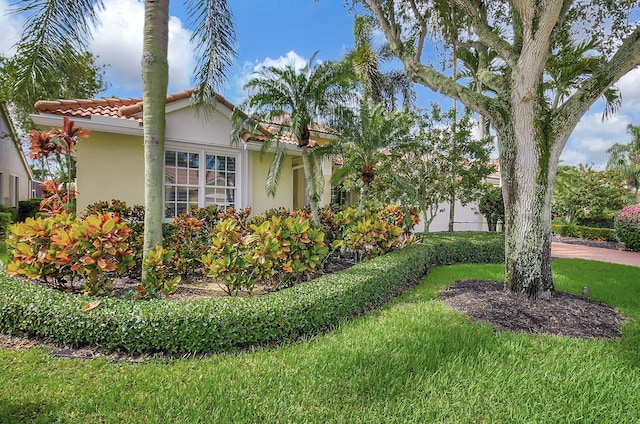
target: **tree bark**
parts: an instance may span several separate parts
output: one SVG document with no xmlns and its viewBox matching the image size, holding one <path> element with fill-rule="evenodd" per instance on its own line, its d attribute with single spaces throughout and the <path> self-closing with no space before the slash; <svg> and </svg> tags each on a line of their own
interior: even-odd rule
<svg viewBox="0 0 640 424">
<path fill-rule="evenodd" d="M 307 192 L 309 197 L 310 207 L 312 214 L 312 221 L 317 227 L 321 226 L 319 215 L 319 210 L 318 203 L 319 201 L 315 185 L 313 179 L 313 177 L 310 160 L 307 146 L 300 147 L 303 164 L 303 168 L 305 173 L 305 179 L 307 187 Z"/>
<path fill-rule="evenodd" d="M 143 117 L 145 180 L 145 212 L 143 258 L 157 245 L 163 245 L 162 231 L 163 211 L 163 182 L 165 127 L 165 111 L 168 80 L 168 62 L 167 58 L 168 44 L 168 32 L 169 0 L 146 0 L 145 7 L 144 35 L 142 65 Z M 146 271 L 143 267 L 143 280 L 146 276 Z"/>
</svg>

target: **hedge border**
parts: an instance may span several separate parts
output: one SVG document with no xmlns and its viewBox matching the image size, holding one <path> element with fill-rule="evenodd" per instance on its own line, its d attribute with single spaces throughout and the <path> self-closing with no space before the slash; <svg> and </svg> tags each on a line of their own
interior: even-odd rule
<svg viewBox="0 0 640 424">
<path fill-rule="evenodd" d="M 158 300 L 148 301 L 131 301 L 113 298 L 100 298 L 101 304 L 91 311 L 81 312 L 82 306 L 97 298 L 68 294 L 0 274 L 0 332 L 12 335 L 21 334 L 68 346 L 92 345 L 107 351 L 122 351 L 131 353 L 164 352 L 174 354 L 220 352 L 251 346 L 287 342 L 310 336 L 334 327 L 342 322 L 383 304 L 410 284 L 416 282 L 433 266 L 457 263 L 498 263 L 504 261 L 504 238 L 500 235 L 484 233 L 428 235 L 422 242 L 357 265 L 340 272 L 320 277 L 312 281 L 265 296 L 252 297 L 183 300 L 178 302 Z"/>
</svg>

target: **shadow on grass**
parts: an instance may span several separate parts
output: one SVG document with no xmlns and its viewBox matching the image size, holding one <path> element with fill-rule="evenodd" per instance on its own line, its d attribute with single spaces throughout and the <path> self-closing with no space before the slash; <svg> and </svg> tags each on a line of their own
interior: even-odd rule
<svg viewBox="0 0 640 424">
<path fill-rule="evenodd" d="M 9 400 L 0 398 L 0 423 L 6 424 L 29 423 L 47 423 L 52 421 L 51 411 L 51 405 L 46 403 L 37 403 L 33 402 L 19 403 Z"/>
</svg>

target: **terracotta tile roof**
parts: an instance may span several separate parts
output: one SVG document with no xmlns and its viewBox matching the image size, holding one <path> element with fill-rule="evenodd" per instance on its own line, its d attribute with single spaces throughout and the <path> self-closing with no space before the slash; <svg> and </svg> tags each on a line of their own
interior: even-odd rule
<svg viewBox="0 0 640 424">
<path fill-rule="evenodd" d="M 140 115 L 143 110 L 143 98 L 100 98 L 96 99 L 46 100 L 40 100 L 34 105 L 38 112 L 71 117 L 90 119 L 95 116 L 111 117 L 137 121 L 141 127 L 144 121 Z M 281 131 L 281 121 L 271 123 L 263 123 L 260 135 L 252 137 L 246 136 L 245 141 L 254 141 L 261 142 L 265 140 L 269 133 L 276 134 L 280 132 L 280 140 L 287 144 L 298 145 L 292 134 L 286 131 Z M 166 104 L 191 97 L 194 89 L 188 89 L 175 93 L 169 94 L 166 99 Z M 312 131 L 319 133 L 332 134 L 331 129 L 323 125 L 314 124 Z M 217 95 L 217 100 L 229 109 L 234 110 L 235 106 L 221 95 Z M 310 147 L 317 145 L 316 140 L 311 140 Z"/>
</svg>

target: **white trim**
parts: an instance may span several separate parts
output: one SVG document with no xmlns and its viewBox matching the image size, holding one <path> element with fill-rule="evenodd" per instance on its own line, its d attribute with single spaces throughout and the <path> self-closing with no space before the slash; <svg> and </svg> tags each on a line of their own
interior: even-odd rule
<svg viewBox="0 0 640 424">
<path fill-rule="evenodd" d="M 143 136 L 143 130 L 138 121 L 128 119 L 108 117 L 97 115 L 92 115 L 91 119 L 74 117 L 73 120 L 79 126 L 85 129 L 96 131 L 111 133 L 133 135 Z M 37 125 L 48 127 L 61 127 L 63 120 L 63 116 L 52 114 L 32 114 L 30 116 Z"/>
</svg>

